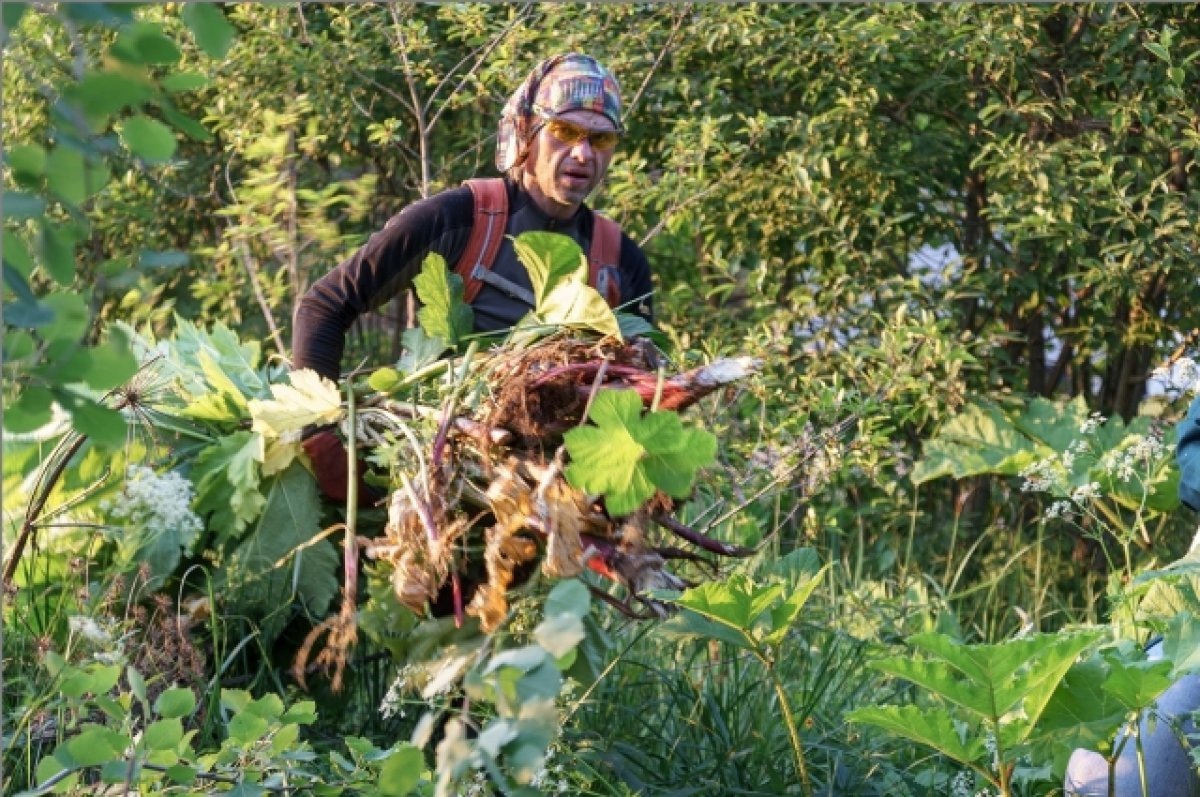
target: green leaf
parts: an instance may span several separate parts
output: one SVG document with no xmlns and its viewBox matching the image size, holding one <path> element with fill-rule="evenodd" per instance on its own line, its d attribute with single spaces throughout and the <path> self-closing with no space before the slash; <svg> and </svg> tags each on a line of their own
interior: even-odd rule
<svg viewBox="0 0 1200 797">
<path fill-rule="evenodd" d="M 122 756 L 125 748 L 129 742 L 128 738 L 105 727 L 99 726 L 87 726 L 81 733 L 67 741 L 66 746 L 68 752 L 77 765 L 83 767 L 96 766 Z"/>
<path fill-rule="evenodd" d="M 765 636 L 764 641 L 775 646 L 782 643 L 812 593 L 822 582 L 828 565 L 819 572 L 792 590 L 782 602 L 771 609 L 771 631 Z"/>
<path fill-rule="evenodd" d="M 49 190 L 68 205 L 79 206 L 87 199 L 88 193 L 85 181 L 85 168 L 84 155 L 78 150 L 68 145 L 57 145 L 48 153 L 46 160 L 46 174 Z"/>
<path fill-rule="evenodd" d="M 1076 664 L 1070 668 L 1047 703 L 1037 728 L 1038 744 L 1064 755 L 1077 748 L 1105 751 L 1111 749 L 1115 733 L 1125 721 L 1129 709 L 1124 704 L 1103 687 L 1113 665 L 1098 655 Z"/>
<path fill-rule="evenodd" d="M 183 409 L 181 414 L 187 417 L 202 420 L 232 422 L 239 422 L 249 415 L 249 405 L 240 385 L 231 378 L 222 367 L 221 363 L 207 350 L 201 350 L 195 355 L 209 390 Z"/>
<path fill-rule="evenodd" d="M 3 414 L 3 427 L 10 432 L 17 433 L 31 432 L 43 426 L 51 420 L 52 416 L 53 395 L 49 389 L 38 385 L 31 385 L 24 388 L 15 401 L 6 404 Z"/>
<path fill-rule="evenodd" d="M 188 715 L 196 708 L 196 698 L 194 693 L 191 689 L 182 687 L 172 687 L 163 691 L 155 701 L 154 709 L 157 714 L 164 718 L 181 718 Z"/>
<path fill-rule="evenodd" d="M 163 89 L 170 93 L 181 93 L 202 88 L 209 84 L 208 78 L 201 73 L 189 72 L 178 72 L 166 76 L 159 82 Z"/>
<path fill-rule="evenodd" d="M 8 149 L 4 157 L 18 182 L 27 187 L 36 187 L 44 174 L 46 166 L 46 150 L 38 144 L 19 144 Z M 10 218 L 9 201 L 13 194 L 6 192 L 4 196 L 5 216 Z"/>
<path fill-rule="evenodd" d="M 104 71 L 100 72 L 88 72 L 81 81 L 70 88 L 66 95 L 72 100 L 79 103 L 86 113 L 93 115 L 109 115 L 128 107 L 141 105 L 153 97 L 153 88 L 144 81 L 120 72 Z"/>
<path fill-rule="evenodd" d="M 379 794 L 385 797 L 404 797 L 412 793 L 426 769 L 421 751 L 411 744 L 403 743 L 385 760 L 379 774 L 378 784 Z"/>
<path fill-rule="evenodd" d="M 432 253 L 424 259 L 421 271 L 413 280 L 413 285 L 422 307 L 418 312 L 418 320 L 427 335 L 444 340 L 451 346 L 457 345 L 458 341 L 473 331 L 473 313 L 463 300 L 463 283 L 461 278 L 448 270 L 444 259 L 436 253 Z"/>
<path fill-rule="evenodd" d="M 143 741 L 149 750 L 174 750 L 183 739 L 183 728 L 181 720 L 175 717 L 154 721 L 146 727 L 143 733 Z"/>
<path fill-rule="evenodd" d="M 213 138 L 212 134 L 197 121 L 177 110 L 171 102 L 164 98 L 160 103 L 159 108 L 165 120 L 178 130 L 182 132 L 195 141 L 203 143 L 211 142 Z"/>
<path fill-rule="evenodd" d="M 233 553 L 223 572 L 231 602 L 241 610 L 265 616 L 289 605 L 293 599 L 299 598 L 312 616 L 323 616 L 338 589 L 339 564 L 337 551 L 327 539 L 310 545 L 320 531 L 321 508 L 314 480 L 299 464 L 293 464 L 274 480 L 257 526 Z"/>
<path fill-rule="evenodd" d="M 3 197 L 3 210 L 5 219 L 11 221 L 19 221 L 34 218 L 40 218 L 45 214 L 46 201 L 41 197 L 30 194 L 18 192 L 6 192 Z"/>
<path fill-rule="evenodd" d="M 621 337 L 621 332 L 616 317 L 601 294 L 581 280 L 569 279 L 558 283 L 536 310 L 536 317 L 542 323 L 562 326 L 575 329 L 589 329 L 606 336 Z"/>
<path fill-rule="evenodd" d="M 144 250 L 139 253 L 137 264 L 139 268 L 178 268 L 188 265 L 190 257 L 186 252 L 176 251 L 154 251 Z"/>
<path fill-rule="evenodd" d="M 587 262 L 582 250 L 574 240 L 562 234 L 547 232 L 526 232 L 517 236 L 513 241 L 514 251 L 529 275 L 536 301 L 536 307 L 540 308 L 551 292 L 564 280 L 572 278 L 577 282 L 586 283 L 588 273 Z"/>
<path fill-rule="evenodd" d="M 87 694 L 102 694 L 107 692 L 115 686 L 120 678 L 121 670 L 120 666 L 95 663 L 81 668 L 65 668 L 63 674 L 63 679 L 59 688 L 62 693 L 68 697 L 79 698 Z"/>
<path fill-rule="evenodd" d="M 261 739 L 267 732 L 269 728 L 268 720 L 253 713 L 244 711 L 235 715 L 229 722 L 227 727 L 230 739 L 243 745 L 249 745 Z"/>
<path fill-rule="evenodd" d="M 684 428 L 677 414 L 669 411 L 653 412 L 642 416 L 642 401 L 636 392 L 629 390 L 602 390 L 595 396 L 590 417 L 595 426 L 582 426 L 571 430 L 563 437 L 572 461 L 564 473 L 572 485 L 591 494 L 604 496 L 607 510 L 613 516 L 625 515 L 636 509 L 659 489 L 671 496 L 682 498 L 689 495 L 697 470 L 715 461 L 716 437 L 702 430 Z"/>
<path fill-rule="evenodd" d="M 392 368 L 386 367 L 374 370 L 368 378 L 368 384 L 371 389 L 380 393 L 387 393 L 394 388 L 400 383 L 402 378 L 399 372 Z"/>
<path fill-rule="evenodd" d="M 583 639 L 585 635 L 583 623 L 579 616 L 565 612 L 547 616 L 534 630 L 533 634 L 535 641 L 556 659 L 560 659 L 575 648 Z"/>
<path fill-rule="evenodd" d="M 27 290 L 28 286 L 24 281 L 30 277 L 35 265 L 24 240 L 14 231 L 5 228 L 3 232 L 3 259 L 6 270 L 5 281 L 11 288 L 14 280 L 8 273 L 7 269 L 12 269 L 15 275 L 20 275 L 23 285 Z M 33 298 L 31 292 L 28 298 Z"/>
<path fill-rule="evenodd" d="M 53 312 L 53 320 L 41 330 L 41 337 L 48 342 L 63 341 L 74 343 L 81 339 L 90 326 L 91 318 L 86 298 L 78 293 L 55 292 L 43 297 L 40 303 Z"/>
<path fill-rule="evenodd" d="M 588 269 L 586 259 L 577 243 L 569 237 L 557 233 L 529 232 L 520 234 L 514 241 L 514 250 L 530 277 L 536 302 L 535 313 L 538 322 L 591 330 L 620 338 L 621 332 L 616 317 L 604 298 L 593 288 L 587 285 Z"/>
<path fill-rule="evenodd" d="M 925 442 L 922 459 L 915 463 L 910 479 L 917 485 L 947 475 L 959 479 L 982 474 L 1016 475 L 1033 462 L 1051 452 L 1040 450 L 1018 432 L 1008 417 L 997 408 L 968 405 L 963 411 L 941 427 L 933 438 Z"/>
<path fill-rule="evenodd" d="M 75 248 L 78 243 L 78 229 L 72 224 L 59 224 L 46 220 L 42 226 L 42 262 L 47 272 L 59 285 L 68 286 L 75 280 Z"/>
<path fill-rule="evenodd" d="M 84 382 L 91 388 L 97 391 L 106 391 L 126 383 L 138 371 L 138 363 L 123 335 L 118 334 L 114 331 L 106 341 L 90 348 L 91 361 L 89 369 L 81 375 Z"/>
<path fill-rule="evenodd" d="M 248 431 L 242 430 L 221 438 L 214 444 L 200 451 L 190 477 L 196 489 L 195 511 L 202 516 L 212 514 L 207 526 L 214 530 L 219 539 L 236 538 L 248 524 L 258 518 L 266 502 L 258 487 L 260 480 L 260 464 L 262 457 L 262 438 Z"/>
<path fill-rule="evenodd" d="M 924 710 L 914 706 L 898 707 L 866 707 L 853 710 L 845 716 L 849 721 L 877 726 L 896 736 L 930 747 L 958 762 L 965 764 L 976 762 L 985 751 L 981 734 L 975 736 L 968 741 L 962 739 L 952 717 L 945 710 L 933 709 Z"/>
<path fill-rule="evenodd" d="M 73 427 L 82 434 L 88 436 L 96 444 L 103 447 L 114 448 L 126 443 L 127 425 L 123 416 L 117 411 L 101 404 L 92 399 L 64 389 L 58 389 L 54 391 L 55 400 L 71 415 Z"/>
<path fill-rule="evenodd" d="M 160 26 L 150 22 L 139 22 L 125 28 L 109 51 L 115 56 L 129 63 L 151 65 L 167 65 L 176 63 L 181 58 L 181 52 L 172 40 L 164 34 Z"/>
<path fill-rule="evenodd" d="M 543 610 L 545 618 L 560 614 L 567 614 L 581 618 L 587 616 L 591 607 L 591 597 L 586 585 L 578 579 L 564 579 L 555 584 L 546 598 Z"/>
<path fill-rule="evenodd" d="M 403 331 L 401 338 L 403 353 L 395 367 L 406 374 L 412 374 L 438 360 L 448 347 L 444 339 L 429 336 L 420 326 Z"/>
<path fill-rule="evenodd" d="M 216 5 L 205 3 L 190 3 L 183 6 L 182 18 L 195 37 L 197 43 L 204 52 L 213 58 L 222 59 L 227 53 L 235 37 L 235 31 L 222 12 Z"/>
<path fill-rule="evenodd" d="M 121 139 L 128 149 L 134 154 L 149 162 L 160 162 L 168 160 L 175 152 L 177 144 L 173 131 L 165 125 L 144 115 L 137 115 L 123 121 L 120 128 Z"/>
</svg>

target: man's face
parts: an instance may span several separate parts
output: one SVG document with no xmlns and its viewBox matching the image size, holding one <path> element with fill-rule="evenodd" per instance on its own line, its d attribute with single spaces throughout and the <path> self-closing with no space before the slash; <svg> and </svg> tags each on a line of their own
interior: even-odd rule
<svg viewBox="0 0 1200 797">
<path fill-rule="evenodd" d="M 573 144 L 561 140 L 562 133 L 580 129 L 593 133 L 615 132 L 616 128 L 607 117 L 594 111 L 574 110 L 559 115 L 554 118 L 567 124 L 556 126 L 551 122 L 544 123 L 531 142 L 523 167 L 522 183 L 540 208 L 551 217 L 565 219 L 573 215 L 606 174 L 615 149 L 596 146 L 588 135 Z"/>
</svg>

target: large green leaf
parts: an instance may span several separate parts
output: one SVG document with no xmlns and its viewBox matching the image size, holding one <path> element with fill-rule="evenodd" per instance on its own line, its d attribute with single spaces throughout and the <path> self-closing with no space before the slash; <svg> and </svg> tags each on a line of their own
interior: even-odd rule
<svg viewBox="0 0 1200 797">
<path fill-rule="evenodd" d="M 259 489 L 263 444 L 261 435 L 242 430 L 221 438 L 198 454 L 190 476 L 196 491 L 194 510 L 202 516 L 210 515 L 207 525 L 217 536 L 218 540 L 236 539 L 244 529 L 260 515 L 266 502 Z"/>
<path fill-rule="evenodd" d="M 614 517 L 630 513 L 660 489 L 671 496 L 683 498 L 689 494 L 698 469 L 713 463 L 716 451 L 716 438 L 704 430 L 684 428 L 677 414 L 669 411 L 642 413 L 642 401 L 636 392 L 628 390 L 602 390 L 596 395 L 591 410 L 591 419 L 595 426 L 582 426 L 571 430 L 563 437 L 572 460 L 565 472 L 572 485 L 591 494 L 604 496 L 607 509 Z"/>
<path fill-rule="evenodd" d="M 421 272 L 413 279 L 413 286 L 423 307 L 417 312 L 421 326 L 429 336 L 443 340 L 447 345 L 454 346 L 464 337 L 470 334 L 473 328 L 473 313 L 463 300 L 463 283 L 461 277 L 449 271 L 443 257 L 433 252 L 423 262 Z"/>
<path fill-rule="evenodd" d="M 860 707 L 846 714 L 849 721 L 877 726 L 895 735 L 932 748 L 961 763 L 968 764 L 977 761 L 985 751 L 982 733 L 970 734 L 967 739 L 963 738 L 953 717 L 943 710 L 935 709 L 923 709 L 913 706 Z"/>
<path fill-rule="evenodd" d="M 234 608 L 261 616 L 273 615 L 296 599 L 300 600 L 312 616 L 323 616 L 338 590 L 339 560 L 336 548 L 327 539 L 311 544 L 320 531 L 320 502 L 313 477 L 298 464 L 294 464 L 273 480 L 259 521 L 232 554 L 222 571 Z"/>
<path fill-rule="evenodd" d="M 982 474 L 1016 475 L 1033 462 L 1051 454 L 1049 450 L 1034 444 L 1021 434 L 1006 415 L 995 406 L 982 406 L 971 404 L 940 428 L 935 436 L 925 443 L 922 457 L 914 466 L 911 476 L 912 482 L 919 484 L 947 475 L 959 479 Z"/>
<path fill-rule="evenodd" d="M 540 324 L 557 325 L 580 329 L 588 329 L 620 338 L 621 332 L 616 316 L 603 297 L 593 288 L 587 285 L 588 265 L 581 249 L 575 241 L 561 234 L 544 232 L 527 232 L 516 237 L 513 248 L 529 274 L 535 298 L 535 317 Z"/>
</svg>

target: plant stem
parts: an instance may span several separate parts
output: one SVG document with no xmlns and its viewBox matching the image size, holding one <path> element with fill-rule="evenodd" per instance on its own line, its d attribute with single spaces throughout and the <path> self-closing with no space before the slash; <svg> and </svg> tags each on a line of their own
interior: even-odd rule
<svg viewBox="0 0 1200 797">
<path fill-rule="evenodd" d="M 812 788 L 801 739 L 784 686 L 770 658 L 756 645 L 753 649 L 755 654 L 771 677 L 773 686 L 783 715 L 785 725 L 787 729 L 801 783 L 801 793 L 807 797 L 812 796 Z"/>
</svg>

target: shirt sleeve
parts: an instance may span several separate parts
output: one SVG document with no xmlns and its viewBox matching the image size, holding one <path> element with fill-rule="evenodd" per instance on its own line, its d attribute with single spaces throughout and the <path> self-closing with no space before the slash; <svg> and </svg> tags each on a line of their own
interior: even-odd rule
<svg viewBox="0 0 1200 797">
<path fill-rule="evenodd" d="M 1181 502 L 1194 511 L 1200 511 L 1200 396 L 1191 405 L 1187 415 L 1177 428 L 1177 437 L 1176 460 L 1180 470 L 1179 495 Z"/>
<path fill-rule="evenodd" d="M 358 317 L 379 307 L 409 288 L 428 254 L 434 251 L 444 257 L 448 268 L 453 268 L 465 247 L 472 226 L 473 202 L 470 190 L 464 187 L 450 190 L 412 204 L 395 216 L 360 249 L 311 286 L 298 303 L 294 319 L 292 352 L 294 368 L 310 368 L 331 379 L 338 380 L 347 332 Z"/>
</svg>

